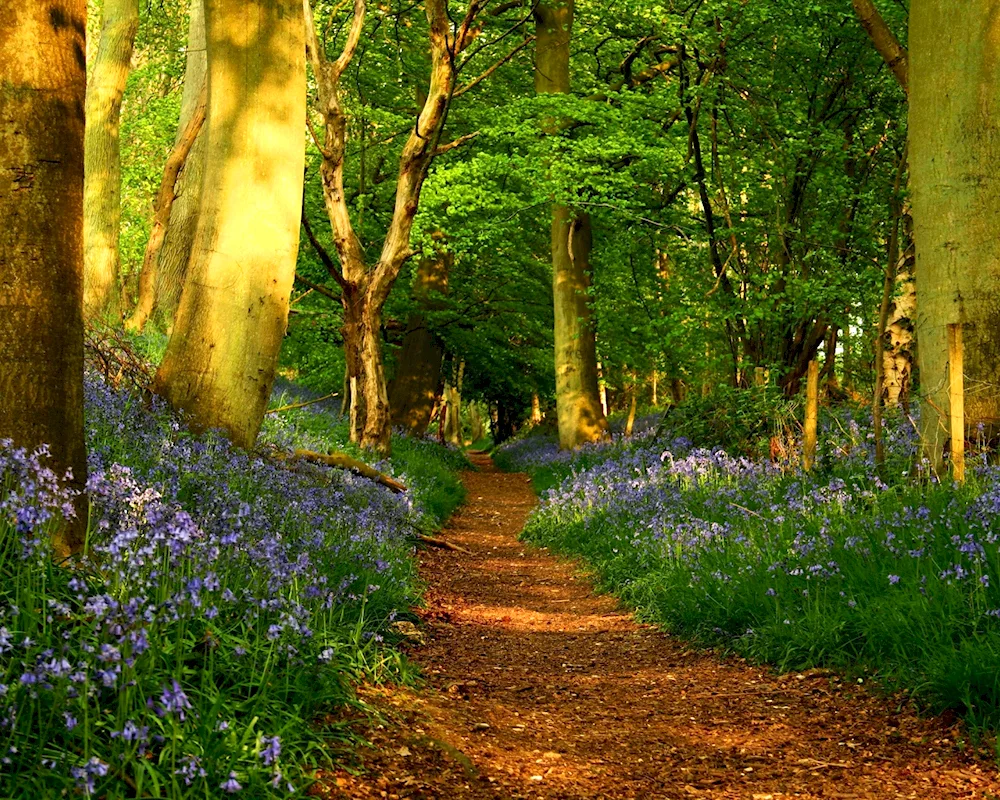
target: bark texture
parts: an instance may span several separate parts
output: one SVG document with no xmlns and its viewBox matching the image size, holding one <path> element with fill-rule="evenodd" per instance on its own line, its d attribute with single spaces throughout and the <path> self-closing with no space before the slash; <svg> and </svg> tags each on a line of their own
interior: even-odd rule
<svg viewBox="0 0 1000 800">
<path fill-rule="evenodd" d="M 194 140 L 176 184 L 176 198 L 172 205 L 162 247 L 156 262 L 156 277 L 153 288 L 152 313 L 170 329 L 177 310 L 191 254 L 197 225 L 205 167 L 207 131 L 203 130 Z M 207 81 L 207 62 L 204 11 L 204 0 L 191 0 L 183 95 L 175 148 L 180 146 L 185 132 L 189 129 L 192 119 L 197 116 L 201 92 Z"/>
<path fill-rule="evenodd" d="M 556 203 L 552 209 L 551 241 L 553 274 L 556 406 L 560 446 L 569 450 L 607 435 L 607 423 L 599 392 L 595 334 L 592 314 L 587 295 L 590 283 L 589 255 L 592 241 L 590 221 L 587 216 L 575 216 L 567 206 Z M 535 93 L 568 93 L 570 89 L 569 59 L 574 10 L 573 0 L 566 2 L 541 2 L 535 8 L 536 55 L 535 66 Z M 558 121 L 553 121 L 552 132 L 558 129 Z"/>
<path fill-rule="evenodd" d="M 75 487 L 82 490 L 87 476 L 83 426 L 83 214 L 86 3 L 82 0 L 51 0 L 45 3 L 0 4 L 0 62 L 4 68 L 0 87 L 0 253 L 0 438 L 12 439 L 16 446 L 34 448 L 44 443 L 51 448 L 51 466 L 59 472 L 71 469 Z M 77 519 L 56 534 L 56 553 L 63 556 L 82 548 L 86 517 L 83 495 L 77 504 Z"/>
<path fill-rule="evenodd" d="M 139 21 L 138 0 L 105 0 L 100 39 L 86 96 L 84 222 L 85 284 L 84 307 L 88 319 L 106 318 L 120 322 L 120 301 L 121 297 L 119 243 L 121 210 L 120 110 L 130 68 L 134 43 Z"/>
<path fill-rule="evenodd" d="M 287 317 L 298 247 L 304 162 L 305 68 L 304 29 L 301 0 L 208 0 L 205 5 L 208 52 L 208 129 L 203 199 L 191 261 L 171 338 L 153 387 L 175 408 L 189 414 L 196 429 L 222 428 L 239 447 L 253 446 L 268 402 Z"/>
<path fill-rule="evenodd" d="M 995 226 L 1000 213 L 1000 95 L 995 91 L 1000 82 L 1000 0 L 968 0 L 958 4 L 945 0 L 913 0 L 910 13 L 910 72 L 909 145 L 918 295 L 917 331 L 921 394 L 924 400 L 921 418 L 924 453 L 934 468 L 940 470 L 943 446 L 948 437 L 947 324 L 963 325 L 965 348 L 966 422 L 972 428 L 981 423 L 992 429 L 1000 422 L 1000 242 Z"/>
<path fill-rule="evenodd" d="M 390 388 L 390 401 L 392 425 L 403 427 L 414 435 L 423 435 L 429 426 L 440 381 L 444 352 L 442 344 L 428 326 L 428 312 L 432 311 L 435 304 L 434 295 L 444 295 L 447 291 L 450 257 L 443 252 L 434 257 L 426 257 L 421 260 L 416 273 L 413 290 L 414 298 L 419 305 L 418 310 L 410 315 L 405 336 L 398 357 L 398 367 Z"/>
</svg>

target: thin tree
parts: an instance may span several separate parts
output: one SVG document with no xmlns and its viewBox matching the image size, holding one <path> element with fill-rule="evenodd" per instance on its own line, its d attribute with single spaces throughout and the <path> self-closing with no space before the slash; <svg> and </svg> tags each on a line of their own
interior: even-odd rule
<svg viewBox="0 0 1000 800">
<path fill-rule="evenodd" d="M 576 214 L 564 203 L 554 203 L 551 214 L 551 247 L 553 276 L 556 403 L 560 445 L 567 450 L 607 435 L 607 423 L 600 400 L 594 322 L 588 298 L 590 279 L 589 259 L 592 243 L 591 224 L 588 215 Z M 535 73 L 535 89 L 538 94 L 566 93 L 570 91 L 570 45 L 574 15 L 574 0 L 566 0 L 559 2 L 540 2 L 534 7 L 536 40 Z M 557 119 L 548 125 L 550 134 L 555 134 L 560 126 Z"/>
<path fill-rule="evenodd" d="M 201 187 L 205 164 L 205 135 L 207 62 L 205 38 L 204 0 L 191 0 L 185 70 L 180 116 L 174 147 L 165 165 L 163 179 L 157 200 L 154 224 L 140 274 L 136 306 L 125 327 L 141 331 L 155 312 L 170 330 L 177 309 L 192 248 L 201 198 Z"/>
<path fill-rule="evenodd" d="M 51 450 L 51 464 L 57 471 L 72 470 L 74 487 L 82 489 L 87 478 L 83 422 L 83 222 L 85 63 L 85 0 L 52 0 L 46 3 L 0 4 L 0 63 L 4 64 L 0 92 L 0 260 L 0 439 L 12 439 L 16 446 L 34 448 L 46 443 Z M 85 497 L 78 495 L 77 518 L 58 531 L 54 542 L 57 555 L 66 555 L 82 548 L 85 529 Z"/>
<path fill-rule="evenodd" d="M 100 38 L 86 97 L 85 187 L 84 199 L 85 310 L 89 319 L 104 317 L 120 320 L 120 269 L 119 240 L 121 217 L 120 113 L 139 21 L 138 0 L 104 0 Z"/>
</svg>

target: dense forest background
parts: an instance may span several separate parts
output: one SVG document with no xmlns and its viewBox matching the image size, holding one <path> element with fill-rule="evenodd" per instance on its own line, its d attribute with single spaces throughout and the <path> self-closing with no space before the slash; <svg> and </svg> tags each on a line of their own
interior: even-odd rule
<svg viewBox="0 0 1000 800">
<path fill-rule="evenodd" d="M 462 398 L 491 406 L 494 418 L 523 422 L 535 396 L 553 406 L 550 206 L 558 200 L 585 217 L 591 229 L 592 302 L 601 379 L 609 410 L 627 407 L 634 392 L 643 404 L 672 402 L 725 385 L 748 386 L 762 367 L 769 382 L 795 394 L 810 358 L 821 357 L 825 384 L 836 397 L 872 395 L 881 294 L 900 189 L 907 99 L 845 2 L 818 2 L 799 7 L 735 3 L 578 5 L 571 43 L 571 93 L 557 97 L 535 94 L 535 22 L 526 8 L 487 9 L 483 32 L 462 56 L 459 85 L 448 111 L 446 140 L 462 144 L 436 158 L 429 172 L 412 234 L 418 255 L 407 261 L 385 307 L 383 330 L 389 374 L 394 375 L 411 318 L 418 314 L 442 348 L 444 380 L 456 386 L 460 367 Z M 426 85 L 429 65 L 423 9 L 381 6 L 370 10 L 361 44 L 340 82 L 349 125 L 344 166 L 346 198 L 363 251 L 377 254 L 391 221 L 400 151 Z M 186 8 L 154 3 L 145 9 L 122 107 L 121 291 L 125 310 L 133 306 L 163 164 L 173 147 L 184 88 Z M 281 358 L 287 373 L 323 393 L 341 390 L 344 375 L 343 310 L 325 261 L 338 258 L 323 204 L 319 145 L 308 138 L 304 210 L 312 233 L 300 248 L 290 322 Z M 349 17 L 320 5 L 315 10 L 335 52 Z M 445 272 L 431 302 L 420 283 L 434 261 Z M 884 14 L 901 37 L 905 35 L 906 9 L 890 4 Z M 154 325 L 168 326 L 172 309 L 168 298 L 154 315 Z M 89 16 L 96 47 L 100 8 Z M 543 123 L 556 116 L 562 121 L 556 131 Z"/>
</svg>

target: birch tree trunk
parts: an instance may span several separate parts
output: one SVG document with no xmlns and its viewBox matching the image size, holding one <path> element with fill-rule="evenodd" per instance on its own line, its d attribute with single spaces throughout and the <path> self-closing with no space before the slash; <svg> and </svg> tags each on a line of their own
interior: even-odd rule
<svg viewBox="0 0 1000 800">
<path fill-rule="evenodd" d="M 967 0 L 958 4 L 944 0 L 913 0 L 910 13 L 909 140 L 918 302 L 916 321 L 921 394 L 924 399 L 921 420 L 924 455 L 940 475 L 943 447 L 948 437 L 947 324 L 962 324 L 965 343 L 966 417 L 968 426 L 1000 424 L 1000 241 L 995 225 L 1000 213 L 1000 99 L 1000 3 L 996 0 Z"/>
<path fill-rule="evenodd" d="M 51 451 L 50 465 L 59 473 L 72 469 L 74 487 L 82 491 L 87 477 L 83 421 L 83 219 L 86 2 L 82 0 L 52 0 L 46 3 L 0 4 L 0 64 L 4 65 L 0 87 L 0 247 L 0 439 L 12 439 L 15 446 L 33 448 L 46 443 Z M 82 493 L 76 505 L 77 519 L 55 534 L 56 555 L 66 555 L 83 548 L 87 505 Z"/>
<path fill-rule="evenodd" d="M 589 287 L 589 257 L 592 240 L 589 217 L 575 216 L 566 205 L 554 204 L 552 209 L 551 242 L 553 274 L 556 406 L 560 446 L 568 450 L 607 435 L 607 423 L 600 399 L 594 325 L 587 294 Z M 541 2 L 535 8 L 536 55 L 535 70 L 535 93 L 568 93 L 570 89 L 569 61 L 574 9 L 574 0 L 563 2 Z M 559 127 L 555 121 L 553 131 Z"/>
<path fill-rule="evenodd" d="M 120 322 L 120 272 L 119 241 L 121 214 L 120 110 L 131 63 L 135 37 L 138 27 L 138 0 L 105 0 L 100 40 L 86 96 L 84 219 L 85 285 L 84 306 L 87 319 L 105 318 Z"/>
<path fill-rule="evenodd" d="M 916 343 L 914 333 L 914 322 L 917 312 L 917 299 L 914 275 L 916 254 L 913 239 L 913 222 L 909 202 L 904 200 L 902 213 L 900 239 L 903 245 L 896 268 L 895 288 L 889 308 L 889 314 L 884 338 L 883 365 L 884 397 L 885 404 L 890 407 L 900 405 L 907 408 L 912 384 L 912 368 L 915 358 Z"/>
<path fill-rule="evenodd" d="M 298 246 L 304 165 L 305 79 L 305 43 L 301 0 L 208 0 L 205 4 L 208 53 L 208 129 L 203 198 L 188 276 L 183 289 L 173 332 L 153 387 L 176 409 L 188 413 L 196 429 L 222 428 L 240 448 L 253 446 L 268 402 L 286 324 Z"/>
</svg>

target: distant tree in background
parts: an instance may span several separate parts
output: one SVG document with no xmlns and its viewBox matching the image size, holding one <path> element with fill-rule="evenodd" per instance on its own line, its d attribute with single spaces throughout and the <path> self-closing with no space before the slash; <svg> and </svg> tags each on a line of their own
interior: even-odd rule
<svg viewBox="0 0 1000 800">
<path fill-rule="evenodd" d="M 84 303 L 87 319 L 121 320 L 121 289 L 119 244 L 121 216 L 121 187 L 120 114 L 139 23 L 139 0 L 104 0 L 99 42 L 87 88 L 86 117 L 84 219 L 85 285 Z"/>
</svg>

